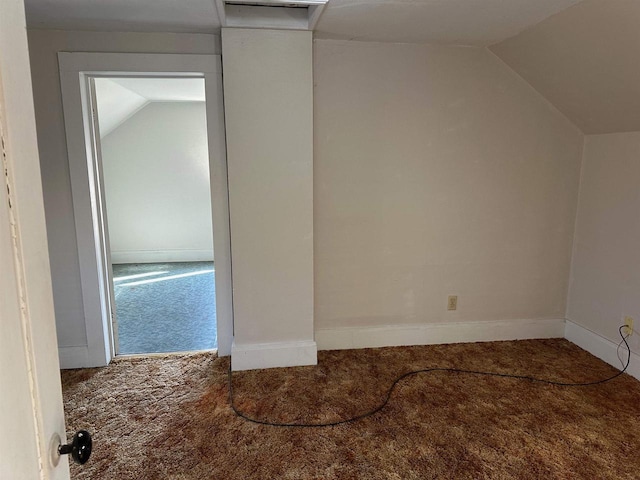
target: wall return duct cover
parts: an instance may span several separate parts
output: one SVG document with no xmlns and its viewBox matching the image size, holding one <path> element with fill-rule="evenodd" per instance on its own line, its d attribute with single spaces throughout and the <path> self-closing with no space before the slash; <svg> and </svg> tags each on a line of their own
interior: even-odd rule
<svg viewBox="0 0 640 480">
<path fill-rule="evenodd" d="M 313 30 L 328 0 L 216 0 L 219 15 L 222 27 L 266 28 L 300 30 Z"/>
</svg>

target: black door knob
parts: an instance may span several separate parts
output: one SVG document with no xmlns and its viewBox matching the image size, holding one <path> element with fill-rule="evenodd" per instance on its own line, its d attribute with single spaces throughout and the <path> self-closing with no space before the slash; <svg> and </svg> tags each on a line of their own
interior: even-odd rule
<svg viewBox="0 0 640 480">
<path fill-rule="evenodd" d="M 79 430 L 74 436 L 71 444 L 60 445 L 58 449 L 59 455 L 65 455 L 70 453 L 74 461 L 79 464 L 83 464 L 88 461 L 92 450 L 92 439 L 90 433 L 85 430 Z"/>
</svg>

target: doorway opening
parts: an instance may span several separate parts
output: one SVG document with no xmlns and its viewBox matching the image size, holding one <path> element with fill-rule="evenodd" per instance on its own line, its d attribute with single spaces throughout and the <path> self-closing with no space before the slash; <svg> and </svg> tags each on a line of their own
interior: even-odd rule
<svg viewBox="0 0 640 480">
<path fill-rule="evenodd" d="M 112 246 L 109 231 L 110 213 L 107 207 L 107 197 L 117 200 L 122 196 L 110 194 L 105 189 L 102 143 L 109 134 L 107 120 L 99 118 L 98 98 L 101 79 L 110 79 L 112 90 L 130 90 L 129 100 L 136 95 L 145 98 L 122 117 L 126 120 L 160 104 L 196 103 L 193 98 L 167 99 L 156 81 L 171 80 L 181 81 L 196 80 L 204 83 L 205 101 L 200 102 L 206 113 L 207 162 L 191 173 L 206 184 L 208 167 L 209 176 L 211 224 L 206 227 L 214 231 L 215 267 L 203 269 L 212 270 L 214 285 L 207 297 L 215 302 L 215 326 L 209 324 L 215 334 L 196 335 L 216 342 L 218 355 L 230 355 L 233 338 L 233 305 L 228 192 L 222 87 L 221 59 L 219 55 L 130 54 L 106 53 L 59 52 L 58 56 L 80 272 L 86 343 L 61 356 L 61 366 L 65 368 L 104 367 L 121 351 L 115 297 L 113 264 L 141 265 L 148 269 L 152 263 L 159 263 L 159 270 L 122 273 L 117 266 L 118 284 L 133 283 L 158 277 L 158 281 L 126 286 L 137 289 L 151 285 L 167 284 L 206 275 L 182 270 L 173 274 L 163 266 L 175 263 L 213 262 L 212 244 L 201 248 L 191 247 L 191 256 L 170 256 L 179 253 L 166 246 L 151 247 L 144 257 L 133 260 L 127 247 Z M 182 155 L 169 144 L 158 153 L 172 158 L 172 179 L 184 174 Z M 146 143 L 159 144 L 173 137 L 182 125 L 174 118 L 169 128 Z M 140 190 L 147 188 L 158 168 L 149 165 L 135 186 Z M 133 198 L 120 211 L 129 212 L 140 206 L 153 204 Z M 173 228 L 167 233 L 155 234 L 156 239 L 165 236 L 175 241 L 181 228 Z M 144 80 L 150 88 L 142 95 L 133 80 Z M 120 159 L 135 157 L 133 148 L 121 153 Z M 122 110 L 126 102 L 113 102 L 114 110 Z M 131 168 L 125 172 L 124 179 L 130 181 L 134 176 Z M 163 198 L 170 198 L 173 187 L 165 187 Z M 188 307 L 180 322 L 191 317 L 192 308 Z M 154 257 L 162 248 L 168 256 L 161 258 Z M 146 227 L 157 232 L 158 223 L 150 223 Z M 149 275 L 126 280 L 122 278 L 132 275 Z M 139 302 L 133 299 L 134 310 L 139 311 Z M 211 252 L 209 257 L 200 257 L 204 250 Z M 154 327 L 157 331 L 166 327 L 161 324 Z M 194 212 L 192 207 L 185 215 L 189 217 Z M 169 316 L 161 312 L 156 318 Z M 144 229 L 138 229 L 138 234 L 143 236 Z M 189 89 L 181 88 L 181 96 Z M 189 205 L 201 204 L 192 200 Z M 175 201 L 165 208 L 173 208 Z"/>
<path fill-rule="evenodd" d="M 95 113 L 93 124 L 96 159 L 101 178 L 105 260 L 111 309 L 112 333 L 115 353 L 119 355 L 178 352 L 217 348 L 216 327 L 215 276 L 209 159 L 207 134 L 205 83 L 203 78 L 121 77 L 104 77 L 90 79 Z"/>
</svg>

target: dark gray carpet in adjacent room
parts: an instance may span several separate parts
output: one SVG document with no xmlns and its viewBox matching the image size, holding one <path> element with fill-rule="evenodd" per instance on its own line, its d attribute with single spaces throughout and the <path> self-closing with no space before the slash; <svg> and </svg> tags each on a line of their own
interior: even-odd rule
<svg viewBox="0 0 640 480">
<path fill-rule="evenodd" d="M 212 349 L 217 347 L 214 266 L 213 262 L 186 262 L 180 263 L 130 264 L 113 264 L 114 285 L 119 345 L 119 354 L 155 353 Z"/>
</svg>

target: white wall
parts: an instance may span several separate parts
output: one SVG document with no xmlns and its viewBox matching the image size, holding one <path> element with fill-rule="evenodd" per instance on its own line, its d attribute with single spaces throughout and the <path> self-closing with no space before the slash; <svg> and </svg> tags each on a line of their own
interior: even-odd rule
<svg viewBox="0 0 640 480">
<path fill-rule="evenodd" d="M 58 51 L 97 52 L 220 54 L 220 40 L 218 36 L 201 34 L 180 34 L 75 32 L 48 30 L 32 30 L 28 32 L 35 107 L 43 185 L 55 308 L 58 342 L 61 347 L 85 346 L 87 342 L 84 319 L 74 219 L 63 117 L 57 57 Z"/>
<path fill-rule="evenodd" d="M 465 322 L 558 319 L 564 319 L 583 139 L 580 131 L 510 69 L 486 49 L 315 40 L 314 150 L 315 312 L 316 335 L 337 328 Z M 448 294 L 458 294 L 458 311 L 447 312 Z"/>
<path fill-rule="evenodd" d="M 307 46 L 304 39 L 270 51 L 258 41 L 247 46 L 237 39 L 235 55 L 248 55 L 254 66 L 249 71 L 231 68 L 231 50 L 225 52 L 225 103 L 234 105 L 236 116 L 227 108 L 231 213 L 235 286 L 243 285 L 243 293 L 235 292 L 236 336 L 248 344 L 306 339 L 313 336 L 313 316 L 316 331 L 356 326 L 423 325 L 462 322 L 560 319 L 564 318 L 583 138 L 581 132 L 495 56 L 483 49 L 317 40 L 314 45 L 314 129 L 309 112 L 290 115 L 286 108 L 311 102 L 310 65 L 301 70 L 285 60 Z M 218 37 L 205 35 L 68 33 L 30 31 L 35 95 L 59 337 L 61 346 L 86 344 L 56 57 L 58 50 L 190 53 L 219 53 Z M 446 312 L 446 295 L 459 294 L 458 311 Z M 304 140 L 314 132 L 313 173 L 310 148 Z M 239 327 L 238 315 L 256 320 Z M 256 109 L 281 113 L 255 116 Z"/>
<path fill-rule="evenodd" d="M 311 32 L 239 29 L 223 29 L 222 33 L 230 213 L 233 267 L 234 307 L 234 349 L 232 353 L 234 369 L 317 363 L 313 334 L 313 89 Z"/>
<path fill-rule="evenodd" d="M 151 102 L 102 139 L 102 159 L 112 263 L 128 263 L 213 260 L 213 243 L 206 118 L 206 105 L 202 102 Z"/>
<path fill-rule="evenodd" d="M 640 242 L 640 190 L 638 186 L 640 175 L 640 132 L 586 136 L 580 191 L 567 315 L 567 319 L 617 344 L 620 340 L 618 329 L 625 315 L 633 316 L 636 323 L 636 328 L 640 328 L 640 263 L 638 253 Z M 633 352 L 640 353 L 640 336 L 636 334 L 629 339 Z"/>
</svg>

